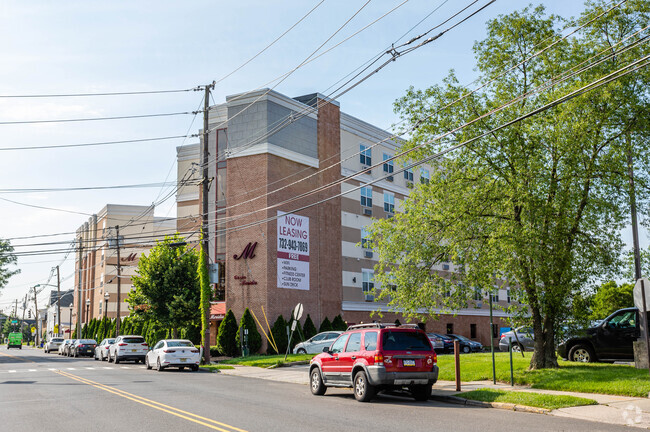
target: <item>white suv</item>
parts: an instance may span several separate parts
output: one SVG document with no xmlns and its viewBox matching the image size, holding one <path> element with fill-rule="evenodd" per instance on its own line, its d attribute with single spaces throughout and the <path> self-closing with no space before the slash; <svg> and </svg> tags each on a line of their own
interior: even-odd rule
<svg viewBox="0 0 650 432">
<path fill-rule="evenodd" d="M 117 337 L 109 349 L 108 361 L 117 364 L 121 361 L 130 360 L 137 362 L 139 361 L 144 363 L 146 355 L 148 351 L 148 346 L 143 337 L 136 335 L 123 335 Z"/>
<path fill-rule="evenodd" d="M 60 337 L 52 337 L 50 340 L 45 343 L 44 347 L 44 351 L 45 353 L 49 353 L 52 351 L 57 351 L 64 341 L 64 338 Z"/>
</svg>

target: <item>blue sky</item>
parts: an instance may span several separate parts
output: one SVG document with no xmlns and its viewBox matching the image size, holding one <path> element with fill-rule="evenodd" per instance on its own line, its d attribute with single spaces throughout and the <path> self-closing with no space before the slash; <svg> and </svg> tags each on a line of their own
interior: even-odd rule
<svg viewBox="0 0 650 432">
<path fill-rule="evenodd" d="M 189 1 L 65 1 L 5 1 L 0 4 L 0 95 L 21 95 L 186 89 L 221 79 L 280 35 L 321 1 L 253 1 L 231 2 Z M 42 188 L 152 183 L 175 180 L 175 146 L 196 141 L 179 139 L 126 145 L 47 150 L 0 151 L 0 188 Z M 472 44 L 485 36 L 485 21 L 529 4 L 515 0 L 500 0 L 437 41 L 398 60 L 340 99 L 341 110 L 385 129 L 397 121 L 391 105 L 411 85 L 421 89 L 439 82 L 449 69 L 455 69 L 462 83 L 469 83 L 474 78 Z M 331 85 L 394 42 L 436 7 L 441 7 L 407 36 L 418 35 L 472 2 L 456 0 L 410 0 L 374 25 L 317 60 L 295 72 L 275 89 L 291 97 L 316 92 L 326 93 Z M 261 56 L 217 85 L 213 98 L 219 104 L 228 95 L 257 88 L 297 66 L 368 0 L 339 1 L 325 0 L 312 14 Z M 139 139 L 197 133 L 202 118 L 184 115 L 151 119 L 0 126 L 0 148 Z M 0 98 L 0 122 L 15 121 L 118 116 L 194 111 L 200 106 L 202 94 L 197 91 L 177 94 L 138 96 L 30 99 Z M 107 203 L 149 205 L 165 191 L 158 188 L 80 192 L 0 194 L 0 198 L 36 205 L 86 213 L 97 213 Z M 75 231 L 87 218 L 82 215 L 31 208 L 0 200 L 0 238 Z M 0 295 L 0 311 L 34 285 L 45 282 L 52 267 L 60 263 L 63 257 L 48 255 L 20 259 L 21 272 Z M 403 2 L 373 0 L 323 48 L 331 47 Z M 543 1 L 549 12 L 565 16 L 578 15 L 583 9 L 581 1 Z M 157 208 L 156 216 L 176 216 L 173 197 Z M 69 258 L 62 266 L 63 277 L 73 274 L 74 262 Z M 63 289 L 72 287 L 73 277 L 63 282 Z M 13 240 L 14 245 L 42 240 Z M 71 234 L 55 239 L 72 240 Z"/>
</svg>

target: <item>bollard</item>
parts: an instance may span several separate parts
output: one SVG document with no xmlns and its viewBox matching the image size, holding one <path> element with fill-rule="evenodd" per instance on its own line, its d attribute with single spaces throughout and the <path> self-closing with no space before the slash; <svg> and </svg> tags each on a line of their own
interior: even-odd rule
<svg viewBox="0 0 650 432">
<path fill-rule="evenodd" d="M 514 386 L 513 365 L 512 352 L 512 342 L 510 339 L 509 348 L 510 368 L 511 386 Z"/>
<path fill-rule="evenodd" d="M 454 340 L 454 346 L 455 368 L 455 373 L 456 391 L 460 392 L 461 390 L 460 367 L 460 343 L 458 340 Z"/>
</svg>

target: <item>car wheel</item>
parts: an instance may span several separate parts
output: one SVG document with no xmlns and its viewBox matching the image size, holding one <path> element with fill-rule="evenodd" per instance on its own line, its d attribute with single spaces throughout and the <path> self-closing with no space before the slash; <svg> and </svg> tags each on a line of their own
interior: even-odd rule
<svg viewBox="0 0 650 432">
<path fill-rule="evenodd" d="M 119 364 L 120 361 L 118 356 L 117 353 L 116 353 L 114 357 L 114 364 Z"/>
<path fill-rule="evenodd" d="M 371 400 L 375 393 L 375 388 L 368 381 L 365 372 L 361 371 L 355 375 L 354 382 L 354 395 L 356 400 L 362 402 L 367 402 Z"/>
<path fill-rule="evenodd" d="M 310 386 L 312 394 L 317 395 L 324 395 L 327 389 L 322 380 L 320 370 L 315 366 L 310 375 Z"/>
<path fill-rule="evenodd" d="M 301 348 L 297 350 L 297 354 L 305 354 L 307 353 L 305 349 Z"/>
<path fill-rule="evenodd" d="M 512 351 L 517 353 L 521 353 L 519 352 L 523 351 L 522 346 L 519 344 L 516 343 L 512 345 Z"/>
<path fill-rule="evenodd" d="M 463 346 L 462 348 L 462 352 L 465 353 L 470 353 L 471 350 L 469 346 Z"/>
<path fill-rule="evenodd" d="M 191 369 L 193 372 L 197 372 L 199 370 L 199 366 L 197 365 L 193 365 Z"/>
<path fill-rule="evenodd" d="M 95 352 L 93 355 L 93 357 L 95 361 L 99 360 L 99 359 L 96 354 Z"/>
<path fill-rule="evenodd" d="M 570 349 L 569 354 L 569 361 L 579 362 L 590 363 L 595 361 L 595 356 L 592 349 L 586 345 L 575 345 Z"/>
<path fill-rule="evenodd" d="M 146 369 L 151 371 L 152 367 L 149 362 L 148 356 L 145 357 L 145 361 Z"/>
<path fill-rule="evenodd" d="M 157 361 L 157 370 L 158 372 L 162 372 L 163 370 L 163 368 L 160 361 L 160 358 L 158 358 Z"/>
<path fill-rule="evenodd" d="M 179 367 L 179 370 L 182 371 L 186 368 L 185 367 L 181 367 L 183 366 Z"/>
<path fill-rule="evenodd" d="M 410 390 L 413 396 L 416 401 L 426 401 L 430 398 L 432 390 L 432 384 L 427 384 L 423 385 L 417 385 L 411 386 Z"/>
</svg>

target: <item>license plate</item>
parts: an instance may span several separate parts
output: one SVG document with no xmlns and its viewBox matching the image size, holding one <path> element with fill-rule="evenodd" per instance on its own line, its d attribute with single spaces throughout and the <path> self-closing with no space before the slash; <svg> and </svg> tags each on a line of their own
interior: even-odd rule
<svg viewBox="0 0 650 432">
<path fill-rule="evenodd" d="M 415 366 L 415 360 L 413 359 L 404 359 L 403 362 L 403 366 Z"/>
<path fill-rule="evenodd" d="M 139 350 L 135 349 L 132 349 L 132 352 L 136 352 Z"/>
<path fill-rule="evenodd" d="M 187 358 L 180 358 L 181 363 L 182 362 L 186 362 L 187 360 Z"/>
</svg>

